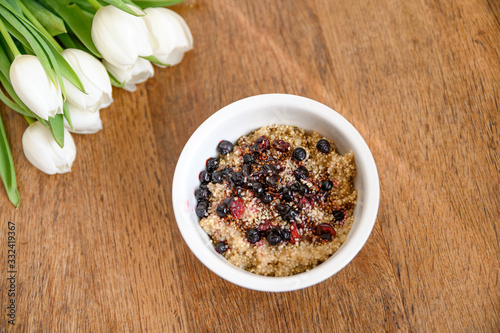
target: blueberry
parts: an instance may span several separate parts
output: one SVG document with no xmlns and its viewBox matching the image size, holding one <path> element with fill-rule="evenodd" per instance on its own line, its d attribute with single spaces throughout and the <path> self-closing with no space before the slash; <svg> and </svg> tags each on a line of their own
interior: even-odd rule
<svg viewBox="0 0 500 333">
<path fill-rule="evenodd" d="M 271 194 L 267 193 L 266 193 L 261 196 L 261 201 L 266 204 L 268 204 L 272 202 L 273 198 Z"/>
<path fill-rule="evenodd" d="M 319 186 L 321 190 L 326 191 L 327 191 L 331 190 L 333 186 L 333 182 L 327 179 L 325 180 L 320 181 Z"/>
<path fill-rule="evenodd" d="M 210 182 L 211 178 L 211 174 L 206 171 L 201 171 L 199 175 L 199 179 L 202 185 L 203 184 L 208 184 Z"/>
<path fill-rule="evenodd" d="M 299 192 L 300 186 L 301 184 L 297 182 L 295 183 L 294 183 L 290 186 L 290 190 L 294 192 Z"/>
<path fill-rule="evenodd" d="M 293 194 L 291 190 L 289 188 L 285 187 L 283 189 L 282 187 L 281 193 L 282 199 L 287 202 L 289 202 L 293 200 Z"/>
<path fill-rule="evenodd" d="M 249 153 L 243 156 L 243 160 L 244 164 L 255 164 L 256 160 L 255 162 L 255 156 L 253 154 Z"/>
<path fill-rule="evenodd" d="M 309 193 L 310 191 L 309 187 L 308 186 L 304 184 L 300 184 L 299 189 L 298 191 L 300 195 L 304 195 Z"/>
<path fill-rule="evenodd" d="M 275 207 L 279 215 L 284 216 L 287 214 L 290 209 L 290 207 L 288 205 L 284 204 L 276 204 L 276 206 Z"/>
<path fill-rule="evenodd" d="M 247 164 L 242 167 L 242 171 L 243 175 L 247 177 L 251 175 L 252 171 L 252 166 L 248 164 Z"/>
<path fill-rule="evenodd" d="M 233 145 L 230 141 L 224 140 L 220 142 L 217 148 L 218 152 L 223 155 L 226 155 L 233 151 Z"/>
<path fill-rule="evenodd" d="M 200 202 L 199 202 L 196 208 L 196 214 L 199 218 L 203 218 L 208 216 L 208 202 L 206 201 L 202 201 Z"/>
<path fill-rule="evenodd" d="M 266 238 L 270 245 L 275 245 L 279 244 L 282 240 L 281 234 L 279 230 L 275 228 L 270 228 L 266 233 Z"/>
<path fill-rule="evenodd" d="M 275 188 L 278 184 L 281 179 L 281 177 L 277 174 L 273 174 L 266 176 L 265 181 L 266 185 L 270 187 Z"/>
<path fill-rule="evenodd" d="M 326 154 L 327 153 L 330 151 L 330 144 L 327 140 L 323 139 L 322 139 L 317 142 L 316 147 L 318 150 L 319 151 Z"/>
<path fill-rule="evenodd" d="M 236 172 L 232 174 L 231 179 L 234 184 L 238 186 L 242 186 L 245 182 L 245 177 L 242 172 Z"/>
<path fill-rule="evenodd" d="M 229 180 L 234 172 L 232 168 L 231 167 L 227 167 L 222 170 L 221 169 L 221 173 L 223 177 L 223 178 Z"/>
<path fill-rule="evenodd" d="M 299 214 L 295 209 L 292 208 L 288 210 L 288 211 L 283 217 L 286 221 L 291 222 L 292 222 L 297 218 Z"/>
<path fill-rule="evenodd" d="M 224 218 L 228 215 L 230 211 L 228 207 L 228 206 L 223 203 L 222 203 L 218 205 L 216 209 L 216 212 L 219 217 Z"/>
<path fill-rule="evenodd" d="M 280 232 L 281 236 L 283 240 L 288 241 L 291 239 L 291 233 L 289 229 L 281 229 Z"/>
<path fill-rule="evenodd" d="M 209 158 L 206 162 L 206 170 L 209 172 L 214 172 L 219 166 L 219 162 L 218 158 Z"/>
<path fill-rule="evenodd" d="M 345 215 L 343 211 L 339 210 L 335 211 L 333 211 L 332 214 L 333 216 L 335 221 L 338 222 L 342 221 L 344 219 Z"/>
<path fill-rule="evenodd" d="M 304 148 L 298 147 L 293 150 L 293 154 L 292 154 L 294 159 L 298 161 L 302 161 L 306 158 L 307 154 Z"/>
<path fill-rule="evenodd" d="M 212 182 L 217 183 L 221 183 L 223 179 L 223 176 L 221 172 L 215 171 L 217 172 L 212 173 L 212 174 L 211 178 Z"/>
<path fill-rule="evenodd" d="M 227 251 L 229 247 L 225 242 L 218 242 L 215 246 L 215 250 L 219 253 L 221 254 Z"/>
<path fill-rule="evenodd" d="M 275 166 L 271 164 L 264 164 L 262 168 L 266 173 L 270 174 L 274 174 L 278 171 L 277 170 L 276 166 Z"/>
<path fill-rule="evenodd" d="M 302 166 L 301 166 L 294 170 L 294 175 L 297 180 L 304 180 L 308 178 L 309 178 L 309 172 L 306 167 Z"/>
<path fill-rule="evenodd" d="M 255 182 L 254 184 L 253 182 L 252 188 L 253 192 L 256 197 L 260 197 L 263 193 L 264 195 L 264 188 L 262 184 L 257 182 Z"/>
<path fill-rule="evenodd" d="M 257 242 L 261 239 L 260 232 L 257 228 L 251 228 L 253 229 L 249 229 L 246 234 L 247 241 L 253 244 Z"/>
<path fill-rule="evenodd" d="M 199 188 L 195 190 L 195 195 L 196 199 L 198 202 L 207 200 L 209 195 L 210 195 L 210 191 L 207 189 L 203 188 Z"/>
</svg>

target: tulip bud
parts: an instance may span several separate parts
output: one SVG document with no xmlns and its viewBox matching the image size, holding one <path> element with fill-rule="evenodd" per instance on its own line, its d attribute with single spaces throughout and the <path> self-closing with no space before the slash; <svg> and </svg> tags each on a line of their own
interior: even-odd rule
<svg viewBox="0 0 500 333">
<path fill-rule="evenodd" d="M 148 61 L 142 58 L 138 58 L 137 62 L 135 64 L 131 69 L 127 69 L 123 67 L 115 66 L 103 59 L 103 63 L 109 72 L 120 82 L 125 84 L 124 89 L 132 92 L 136 90 L 136 84 L 141 83 L 145 81 L 149 78 L 154 76 L 154 70 L 152 64 Z"/>
<path fill-rule="evenodd" d="M 92 112 L 85 110 L 83 110 L 78 107 L 76 107 L 70 103 L 67 103 L 73 128 L 69 125 L 65 118 L 64 120 L 64 125 L 67 130 L 73 133 L 82 134 L 91 134 L 95 133 L 99 131 L 103 128 L 102 122 L 100 118 L 100 111 Z"/>
<path fill-rule="evenodd" d="M 113 100 L 111 95 L 112 89 L 110 79 L 105 67 L 100 61 L 88 53 L 77 49 L 67 49 L 62 52 L 63 56 L 78 76 L 84 88 L 86 93 L 84 93 L 66 79 L 63 79 L 66 91 L 67 102 L 78 108 L 92 112 L 95 112 L 102 108 L 109 106 Z"/>
<path fill-rule="evenodd" d="M 152 49 L 150 44 L 148 31 L 146 25 L 141 17 L 137 17 L 127 13 L 113 6 L 106 6 L 100 8 L 95 15 L 93 21 L 91 31 L 92 39 L 97 49 L 106 61 L 116 66 L 130 69 L 136 62 L 139 56 L 152 56 Z M 139 9 L 129 5 L 130 8 L 140 14 Z"/>
<path fill-rule="evenodd" d="M 57 114 L 63 112 L 63 102 L 61 88 L 53 83 L 45 71 L 40 61 L 36 56 L 30 55 L 20 55 L 16 57 L 11 65 L 9 76 L 14 90 L 18 96 L 28 108 L 41 118 L 46 120 L 50 117 L 54 117 Z"/>
<path fill-rule="evenodd" d="M 64 147 L 62 148 L 58 145 L 49 129 L 39 122 L 35 122 L 28 127 L 25 131 L 22 138 L 23 151 L 27 159 L 38 169 L 47 174 L 65 173 L 71 171 L 71 167 L 76 157 L 76 146 L 70 133 L 65 128 L 64 133 Z"/>
<path fill-rule="evenodd" d="M 164 8 L 147 8 L 143 11 L 147 14 L 143 17 L 149 32 L 149 36 L 153 50 L 153 55 L 161 62 L 172 66 L 180 63 L 185 53 L 193 48 L 193 39 L 189 28 L 183 18 L 172 10 Z"/>
</svg>

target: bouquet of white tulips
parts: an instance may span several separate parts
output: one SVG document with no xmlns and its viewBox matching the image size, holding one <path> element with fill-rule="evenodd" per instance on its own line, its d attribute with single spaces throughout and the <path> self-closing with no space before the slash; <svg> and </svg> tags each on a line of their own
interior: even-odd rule
<svg viewBox="0 0 500 333">
<path fill-rule="evenodd" d="M 136 90 L 136 84 L 143 82 L 154 75 L 152 63 L 160 67 L 172 66 L 180 63 L 185 52 L 193 48 L 193 40 L 189 29 L 183 18 L 170 9 L 162 8 L 184 0 L 2 0 L 0 5 L 0 100 L 13 110 L 23 115 L 29 125 L 22 137 L 23 150 L 26 157 L 35 167 L 48 174 L 53 174 L 69 172 L 76 156 L 76 148 L 71 133 L 87 134 L 94 133 L 102 129 L 99 111 L 112 103 L 112 85 L 131 91 Z M 20 202 L 12 156 L 2 122 L 0 117 L 0 175 L 10 200 L 17 208 Z"/>
</svg>

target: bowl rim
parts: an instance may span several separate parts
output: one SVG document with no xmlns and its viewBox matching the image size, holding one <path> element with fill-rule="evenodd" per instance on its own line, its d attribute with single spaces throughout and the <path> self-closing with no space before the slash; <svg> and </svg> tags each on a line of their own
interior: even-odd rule
<svg viewBox="0 0 500 333">
<path fill-rule="evenodd" d="M 222 121 L 230 113 L 233 118 L 245 113 L 250 109 L 275 106 L 300 108 L 321 118 L 327 118 L 331 122 L 339 122 L 344 136 L 349 138 L 349 144 L 352 150 L 356 150 L 355 159 L 358 172 L 363 172 L 368 180 L 364 189 L 365 195 L 371 199 L 363 204 L 363 217 L 359 220 L 363 227 L 349 232 L 348 238 L 342 245 L 328 260 L 308 271 L 287 277 L 270 277 L 251 273 L 229 263 L 212 249 L 207 251 L 206 242 L 202 242 L 198 237 L 200 229 L 204 233 L 202 227 L 187 223 L 189 212 L 182 208 L 184 199 L 179 196 L 172 195 L 172 203 L 177 226 L 185 242 L 196 257 L 210 270 L 225 280 L 242 287 L 259 291 L 274 292 L 280 292 L 296 290 L 308 287 L 321 282 L 332 276 L 342 269 L 357 255 L 368 239 L 374 226 L 378 212 L 380 197 L 380 186 L 378 174 L 374 159 L 368 146 L 359 133 L 349 121 L 331 108 L 321 103 L 305 97 L 287 94 L 264 94 L 247 97 L 234 102 L 220 109 L 204 121 L 195 131 L 188 140 L 179 156 L 174 173 L 172 184 L 172 193 L 177 193 L 176 189 L 184 185 L 182 181 L 186 172 L 185 163 L 189 163 L 193 151 L 200 139 L 215 125 Z"/>
</svg>

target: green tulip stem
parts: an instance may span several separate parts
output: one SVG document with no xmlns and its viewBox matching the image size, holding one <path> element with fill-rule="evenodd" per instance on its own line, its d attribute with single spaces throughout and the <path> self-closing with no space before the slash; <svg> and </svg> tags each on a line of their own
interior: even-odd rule
<svg viewBox="0 0 500 333">
<path fill-rule="evenodd" d="M 4 24 L 2 19 L 0 19 L 0 32 L 4 38 L 9 48 L 13 54 L 14 56 L 14 58 L 20 55 L 21 55 L 11 36 L 7 30 Z"/>
<path fill-rule="evenodd" d="M 91 4 L 95 9 L 96 11 L 100 9 L 103 6 L 96 0 L 87 0 L 87 2 Z"/>
<path fill-rule="evenodd" d="M 37 121 L 34 119 L 34 118 L 26 116 L 24 116 L 25 120 L 29 123 L 27 124 L 30 125 L 35 122 Z"/>
<path fill-rule="evenodd" d="M 31 12 L 24 4 L 22 1 L 18 1 L 19 6 L 20 6 L 23 13 L 26 17 L 51 43 L 60 53 L 64 50 L 59 44 L 45 28 Z"/>
</svg>

